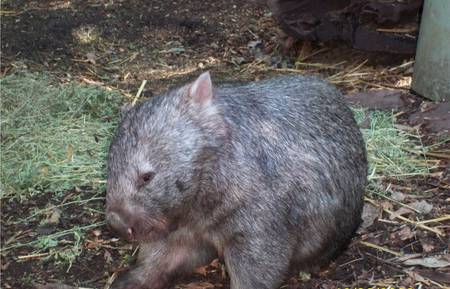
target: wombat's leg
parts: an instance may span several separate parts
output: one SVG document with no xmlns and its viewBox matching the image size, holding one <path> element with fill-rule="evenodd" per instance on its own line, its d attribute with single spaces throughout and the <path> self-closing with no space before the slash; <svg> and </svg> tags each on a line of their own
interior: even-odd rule
<svg viewBox="0 0 450 289">
<path fill-rule="evenodd" d="M 120 276 L 110 289 L 159 289 L 164 287 L 172 276 L 178 273 L 191 272 L 195 267 L 206 264 L 214 258 L 214 250 L 210 247 L 200 242 L 194 246 L 192 243 L 182 244 L 169 239 L 150 243 L 142 243 L 135 268 Z"/>
<path fill-rule="evenodd" d="M 230 277 L 231 289 L 275 289 L 279 287 L 288 271 L 290 258 L 286 251 L 290 251 L 286 244 L 279 243 L 274 240 L 256 239 L 243 241 L 241 239 L 237 244 L 233 245 L 225 250 L 224 254 L 226 266 Z"/>
<path fill-rule="evenodd" d="M 134 289 L 132 288 L 141 289 L 159 289 L 166 285 L 168 275 L 166 271 L 166 267 L 161 266 L 165 261 L 165 257 L 168 253 L 168 249 L 164 241 L 157 241 L 159 242 L 145 243 L 141 243 L 141 245 L 136 263 L 134 268 L 118 277 L 110 288 L 113 289 Z"/>
</svg>

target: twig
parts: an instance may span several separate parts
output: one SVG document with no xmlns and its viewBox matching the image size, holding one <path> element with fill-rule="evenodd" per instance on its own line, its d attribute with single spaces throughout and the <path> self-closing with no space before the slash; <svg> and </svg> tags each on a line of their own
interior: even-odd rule
<svg viewBox="0 0 450 289">
<path fill-rule="evenodd" d="M 411 33 L 417 31 L 417 29 L 416 27 L 413 27 L 409 28 L 389 28 L 391 29 L 385 28 L 378 28 L 377 30 L 378 32 L 393 33 Z"/>
<path fill-rule="evenodd" d="M 360 243 L 368 247 L 376 249 L 381 251 L 386 252 L 398 257 L 402 256 L 402 253 L 396 252 L 392 250 L 385 248 L 375 244 L 363 241 L 360 241 Z"/>
<path fill-rule="evenodd" d="M 447 215 L 433 219 L 426 220 L 417 222 L 417 224 L 424 224 L 436 222 L 440 222 L 448 220 L 450 220 L 450 215 Z"/>
<path fill-rule="evenodd" d="M 120 59 L 114 60 L 108 63 L 109 65 L 113 64 L 117 64 L 120 65 L 126 62 L 128 62 L 133 60 L 140 54 L 137 52 L 135 52 L 130 55 L 131 56 L 124 58 L 126 59 Z"/>
<path fill-rule="evenodd" d="M 446 159 L 450 160 L 450 155 L 448 154 L 444 154 L 429 152 L 423 152 L 425 153 L 421 153 L 427 156 L 430 156 L 438 158 Z"/>
<path fill-rule="evenodd" d="M 339 267 L 343 267 L 353 263 L 356 262 L 363 260 L 365 259 L 363 258 L 356 258 L 358 259 L 354 259 L 343 264 L 339 265 Z"/>
<path fill-rule="evenodd" d="M 139 89 L 135 97 L 132 102 L 132 106 L 136 106 L 135 105 L 141 94 L 147 82 L 147 80 L 143 80 Z"/>
<path fill-rule="evenodd" d="M 401 68 L 404 68 L 408 66 L 411 66 L 416 62 L 413 60 L 402 64 L 398 66 L 393 67 L 388 70 L 391 72 Z"/>
<path fill-rule="evenodd" d="M 295 66 L 299 65 L 300 66 L 314 67 L 326 69 L 338 69 L 338 65 L 339 66 L 345 63 L 345 61 L 343 61 L 338 63 L 330 65 L 326 65 L 321 63 L 313 63 L 301 62 L 297 62 L 296 61 Z M 285 69 L 281 69 L 279 70 L 283 70 Z"/>
<path fill-rule="evenodd" d="M 326 51 L 330 50 L 330 49 L 326 47 L 324 48 L 323 48 L 311 53 L 311 54 L 305 56 L 300 59 L 300 61 L 304 61 L 311 57 Z"/>
<path fill-rule="evenodd" d="M 381 218 L 379 218 L 378 221 L 381 222 L 389 224 L 397 225 L 401 224 L 399 222 L 385 219 Z"/>
<path fill-rule="evenodd" d="M 48 254 L 50 253 L 42 253 L 38 254 L 33 254 L 21 256 L 18 256 L 18 259 L 21 260 L 31 259 L 40 258 L 46 256 L 50 255 Z"/>
<path fill-rule="evenodd" d="M 427 152 L 420 151 L 408 149 L 402 149 L 404 150 L 411 153 L 418 155 L 428 156 L 437 157 L 435 158 L 449 159 L 450 161 L 450 154 L 443 153 Z"/>
<path fill-rule="evenodd" d="M 407 218 L 397 214 L 396 213 L 389 210 L 390 209 L 383 208 L 383 210 L 394 217 L 414 225 L 419 228 L 432 232 L 440 236 L 445 236 L 445 234 L 438 229 L 429 227 L 419 223 L 411 220 Z M 382 207 L 378 204 L 373 200 L 367 197 L 365 197 L 364 200 L 370 203 L 377 207 Z"/>
<path fill-rule="evenodd" d="M 399 201 L 393 199 L 389 197 L 379 193 L 375 191 L 372 192 L 372 193 L 382 197 L 400 205 L 401 206 L 405 207 L 414 211 L 417 213 L 421 213 L 422 212 L 406 204 L 402 203 Z M 386 190 L 386 191 L 390 189 L 389 186 Z"/>
<path fill-rule="evenodd" d="M 361 82 L 366 84 L 369 85 L 379 88 L 383 88 L 400 89 L 409 91 L 411 89 L 408 87 L 403 87 L 397 86 L 386 84 L 377 84 L 364 80 L 360 80 Z"/>
</svg>

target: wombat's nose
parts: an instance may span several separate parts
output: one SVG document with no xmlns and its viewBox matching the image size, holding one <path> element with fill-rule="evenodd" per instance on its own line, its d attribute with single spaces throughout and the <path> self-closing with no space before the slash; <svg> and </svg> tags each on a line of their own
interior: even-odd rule
<svg viewBox="0 0 450 289">
<path fill-rule="evenodd" d="M 133 238 L 134 236 L 134 232 L 132 228 L 130 227 L 128 228 L 126 234 L 127 232 L 127 238 L 130 240 L 135 239 Z"/>
<path fill-rule="evenodd" d="M 129 225 L 124 219 L 120 217 L 120 215 L 115 212 L 108 212 L 107 215 L 107 222 L 110 227 L 121 235 L 129 240 L 133 240 L 135 231 L 132 226 Z"/>
</svg>

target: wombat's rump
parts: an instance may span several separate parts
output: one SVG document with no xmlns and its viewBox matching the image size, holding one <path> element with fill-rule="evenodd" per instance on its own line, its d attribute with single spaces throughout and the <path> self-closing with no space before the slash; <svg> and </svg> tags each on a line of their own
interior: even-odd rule
<svg viewBox="0 0 450 289">
<path fill-rule="evenodd" d="M 229 85 L 213 88 L 209 73 L 205 73 L 192 83 L 153 98 L 130 110 L 124 118 L 110 148 L 108 166 L 107 217 L 109 225 L 131 240 L 142 241 L 137 266 L 119 278 L 112 288 L 163 288 L 168 280 L 177 272 L 190 272 L 194 267 L 206 264 L 217 255 L 224 259 L 231 281 L 231 289 L 276 289 L 292 270 L 306 269 L 313 265 L 325 264 L 339 253 L 349 241 L 360 223 L 367 169 L 365 146 L 352 114 L 334 87 L 315 77 L 288 76 L 241 85 Z"/>
</svg>

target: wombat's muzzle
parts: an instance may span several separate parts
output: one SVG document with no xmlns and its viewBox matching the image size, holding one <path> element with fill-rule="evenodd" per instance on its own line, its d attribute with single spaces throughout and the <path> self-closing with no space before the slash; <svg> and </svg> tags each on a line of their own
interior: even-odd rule
<svg viewBox="0 0 450 289">
<path fill-rule="evenodd" d="M 113 211 L 109 211 L 108 213 L 107 211 L 106 219 L 108 226 L 112 229 L 117 232 L 126 239 L 131 241 L 135 239 L 135 230 L 132 225 L 127 222 L 117 213 Z"/>
</svg>

